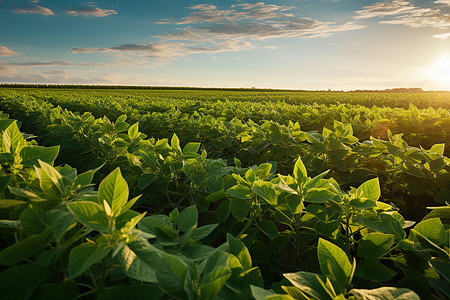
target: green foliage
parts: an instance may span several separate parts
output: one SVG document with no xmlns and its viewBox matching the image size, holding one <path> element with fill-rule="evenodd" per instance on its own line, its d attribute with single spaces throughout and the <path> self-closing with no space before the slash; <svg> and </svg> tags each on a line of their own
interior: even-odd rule
<svg viewBox="0 0 450 300">
<path fill-rule="evenodd" d="M 0 115 L 0 229 L 1 233 L 0 273 L 5 299 L 100 298 L 143 297 L 150 292 L 155 298 L 200 299 L 324 299 L 402 299 L 449 298 L 449 247 L 448 206 L 435 206 L 445 203 L 450 189 L 448 174 L 450 164 L 443 141 L 429 129 L 446 131 L 448 110 L 420 110 L 412 105 L 406 109 L 367 108 L 338 103 L 327 106 L 321 104 L 301 105 L 285 102 L 248 101 L 243 99 L 222 102 L 185 99 L 171 103 L 142 96 L 102 104 L 96 97 L 76 98 L 27 98 L 17 92 L 0 98 L 3 107 L 20 119 L 24 128 L 39 135 L 38 141 L 50 147 L 38 146 L 34 136 L 21 133 L 17 122 Z M 422 207 L 421 214 L 410 213 L 410 207 Z M 411 141 L 427 148 L 411 147 Z M 403 137 L 397 130 L 408 128 Z M 424 208 L 434 205 L 426 216 Z M 412 215 L 416 223 L 407 220 Z"/>
</svg>

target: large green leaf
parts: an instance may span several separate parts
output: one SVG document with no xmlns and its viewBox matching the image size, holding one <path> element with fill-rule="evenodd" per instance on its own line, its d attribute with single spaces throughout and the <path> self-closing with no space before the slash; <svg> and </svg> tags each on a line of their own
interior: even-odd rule
<svg viewBox="0 0 450 300">
<path fill-rule="evenodd" d="M 420 300 L 419 296 L 411 290 L 405 288 L 385 287 L 370 290 L 366 289 L 354 289 L 350 290 L 350 294 L 352 294 L 355 298 L 355 300 L 397 300 Z"/>
<path fill-rule="evenodd" d="M 156 262 L 154 268 L 155 274 L 159 284 L 159 286 L 169 294 L 176 297 L 185 298 L 184 284 L 189 268 L 188 264 L 177 256 L 162 252 Z"/>
<path fill-rule="evenodd" d="M 319 240 L 317 252 L 321 271 L 323 275 L 324 275 L 330 279 L 337 294 L 342 294 L 349 283 L 352 272 L 352 266 L 347 256 L 344 251 L 337 246 L 330 242 L 320 238 Z"/>
<path fill-rule="evenodd" d="M 159 258 L 159 256 L 146 240 L 138 239 L 138 240 L 124 246 L 118 256 L 124 271 L 128 277 L 141 281 L 154 283 L 158 282 L 156 277 L 155 270 L 154 266 Z"/>
<path fill-rule="evenodd" d="M 36 174 L 39 179 L 39 183 L 42 190 L 46 195 L 54 197 L 60 197 L 64 195 L 64 186 L 63 177 L 54 167 L 47 163 L 38 159 L 39 167 L 35 166 Z"/>
<path fill-rule="evenodd" d="M 419 222 L 414 228 L 414 230 L 420 233 L 425 237 L 433 242 L 438 245 L 446 244 L 448 239 L 448 235 L 440 219 L 438 218 L 432 218 Z"/>
<path fill-rule="evenodd" d="M 376 233 L 370 233 L 362 238 L 359 242 L 358 252 L 358 256 L 364 258 L 373 259 L 377 258 L 381 255 L 388 251 L 394 242 L 394 236 L 390 234 Z"/>
<path fill-rule="evenodd" d="M 13 122 L 3 133 L 3 137 L 2 144 L 3 150 L 4 152 L 13 154 L 16 153 L 21 150 L 24 145 L 25 147 L 25 140 L 22 135 L 17 125 L 17 122 Z"/>
<path fill-rule="evenodd" d="M 127 202 L 129 194 L 128 184 L 127 183 L 122 176 L 120 169 L 121 168 L 117 168 L 107 176 L 100 184 L 98 194 L 98 201 L 102 206 L 104 199 L 108 203 L 111 209 L 114 216 L 120 215 L 122 208 Z"/>
<path fill-rule="evenodd" d="M 315 298 L 311 299 L 331 299 L 327 293 L 324 289 L 319 280 L 325 281 L 324 277 L 314 273 L 300 271 L 296 273 L 286 273 L 282 275 L 287 278 L 291 283 L 294 286 L 299 289 L 303 292 Z"/>
<path fill-rule="evenodd" d="M 87 242 L 73 248 L 70 253 L 69 258 L 68 269 L 70 278 L 75 278 L 83 273 L 93 264 L 98 262 L 110 252 L 112 248 L 106 247 L 102 245 Z"/>
<path fill-rule="evenodd" d="M 295 165 L 294 166 L 293 173 L 294 177 L 297 181 L 302 183 L 306 183 L 307 179 L 307 172 L 306 168 L 303 163 L 301 159 L 301 157 L 299 157 L 296 161 Z"/>
<path fill-rule="evenodd" d="M 39 234 L 33 235 L 15 244 L 4 249 L 0 253 L 0 265 L 4 265 L 11 266 L 26 259 L 38 254 L 43 249 L 49 244 L 53 237 L 53 232 L 51 228 L 47 228 L 46 230 Z"/>
<path fill-rule="evenodd" d="M 266 299 L 275 300 L 291 300 L 296 299 L 289 295 L 278 294 L 276 293 L 272 290 L 266 290 L 260 287 L 255 286 L 251 284 L 251 290 L 253 297 L 257 300 L 268 300 Z"/>
<path fill-rule="evenodd" d="M 44 147 L 31 145 L 26 145 L 28 146 L 23 147 L 20 153 L 22 160 L 22 165 L 28 167 L 39 166 L 38 159 L 44 162 L 52 165 L 57 156 L 59 152 L 59 146 L 48 147 Z"/>
<path fill-rule="evenodd" d="M 276 204 L 277 198 L 274 185 L 272 183 L 260 180 L 253 182 L 252 190 L 256 193 L 254 194 L 256 194 L 263 199 L 272 204 Z"/>
<path fill-rule="evenodd" d="M 200 299 L 215 299 L 215 297 L 231 275 L 231 271 L 228 267 L 229 256 L 227 253 L 220 251 L 216 251 L 207 259 L 205 267 L 203 273 L 204 275 L 200 283 Z"/>
<path fill-rule="evenodd" d="M 229 252 L 237 257 L 244 270 L 249 270 L 252 266 L 252 262 L 250 254 L 248 250 L 242 242 L 234 237 L 230 234 L 227 234 L 227 240 Z"/>
<path fill-rule="evenodd" d="M 227 192 L 231 195 L 237 198 L 242 199 L 248 199 L 252 197 L 252 191 L 246 186 L 239 184 L 228 189 Z"/>
<path fill-rule="evenodd" d="M 372 201 L 377 201 L 379 198 L 381 194 L 378 177 L 373 179 L 369 180 L 360 185 L 357 189 L 357 193 L 359 197 L 363 197 L 368 199 Z"/>
<path fill-rule="evenodd" d="M 69 210 L 78 220 L 80 222 L 87 227 L 104 233 L 109 232 L 108 220 L 105 212 L 103 208 L 98 204 L 94 202 L 88 201 L 76 201 L 65 204 Z"/>
<path fill-rule="evenodd" d="M 307 191 L 307 192 L 305 196 L 304 201 L 312 203 L 324 203 L 332 199 L 336 196 L 336 194 L 325 188 L 312 188 Z"/>
<path fill-rule="evenodd" d="M 248 200 L 241 199 L 237 198 L 231 198 L 230 210 L 233 216 L 236 220 L 241 220 L 245 218 L 247 216 L 250 209 L 250 205 Z"/>
<path fill-rule="evenodd" d="M 183 232 L 187 232 L 190 229 L 197 226 L 198 214 L 197 206 L 193 205 L 186 208 L 177 216 L 175 224 L 176 224 L 179 230 Z"/>
<path fill-rule="evenodd" d="M 73 224 L 76 220 L 75 216 L 64 206 L 61 206 L 48 211 L 44 214 L 44 220 L 53 231 L 54 235 L 56 241 L 59 241 L 65 233 Z"/>
</svg>

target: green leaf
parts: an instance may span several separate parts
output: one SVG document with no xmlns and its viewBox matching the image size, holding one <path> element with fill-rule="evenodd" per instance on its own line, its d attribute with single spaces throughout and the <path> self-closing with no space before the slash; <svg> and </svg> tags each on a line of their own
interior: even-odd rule
<svg viewBox="0 0 450 300">
<path fill-rule="evenodd" d="M 450 256 L 448 252 L 432 241 L 414 229 L 411 229 L 411 234 L 413 234 L 414 238 L 419 241 L 420 245 L 424 248 L 430 251 L 434 254 L 447 260 Z"/>
<path fill-rule="evenodd" d="M 129 136 L 131 140 L 133 140 L 139 137 L 140 135 L 138 127 L 139 126 L 138 122 L 136 122 L 128 128 L 128 136 Z"/>
<path fill-rule="evenodd" d="M 263 220 L 259 222 L 258 222 L 257 226 L 264 234 L 268 236 L 271 240 L 276 238 L 279 234 L 278 229 L 274 223 L 272 221 L 268 220 Z"/>
<path fill-rule="evenodd" d="M 65 204 L 69 210 L 79 221 L 81 223 L 87 227 L 103 233 L 109 232 L 108 221 L 106 214 L 103 208 L 98 204 L 94 202 L 88 201 L 76 201 Z"/>
<path fill-rule="evenodd" d="M 3 150 L 4 152 L 13 154 L 16 153 L 21 150 L 24 145 L 25 147 L 25 140 L 22 135 L 17 125 L 17 122 L 13 122 L 3 133 L 3 137 L 2 144 Z"/>
<path fill-rule="evenodd" d="M 42 161 L 52 165 L 57 156 L 59 152 L 59 146 L 48 147 L 44 147 L 31 145 L 26 145 L 28 146 L 23 147 L 20 153 L 22 160 L 22 166 L 28 167 L 39 166 L 38 159 Z"/>
<path fill-rule="evenodd" d="M 75 179 L 73 185 L 75 189 L 78 189 L 86 186 L 90 184 L 91 184 L 92 181 L 94 176 L 94 172 L 91 170 L 88 171 L 78 175 Z"/>
<path fill-rule="evenodd" d="M 364 258 L 371 259 L 375 259 L 386 252 L 390 249 L 394 242 L 394 235 L 389 234 L 377 233 L 370 233 L 361 239 L 360 238 L 358 250 L 357 252 L 359 257 Z"/>
<path fill-rule="evenodd" d="M 358 209 L 363 210 L 372 208 L 377 206 L 377 202 L 366 198 L 355 198 L 350 201 L 350 205 L 355 208 Z"/>
<path fill-rule="evenodd" d="M 185 294 L 184 287 L 185 279 L 187 275 L 189 266 L 181 259 L 177 256 L 162 252 L 160 254 L 160 258 L 156 261 L 154 269 L 158 282 L 160 287 L 169 294 L 176 297 L 185 298 Z"/>
<path fill-rule="evenodd" d="M 98 198 L 99 204 L 103 204 L 103 199 L 108 203 L 112 210 L 113 216 L 117 216 L 120 215 L 122 208 L 127 202 L 129 194 L 128 184 L 127 183 L 122 176 L 120 168 L 116 168 L 113 172 L 108 175 L 100 184 L 98 194 Z"/>
<path fill-rule="evenodd" d="M 127 122 L 119 121 L 119 119 L 118 119 L 115 124 L 114 127 L 115 131 L 118 132 L 122 132 L 126 130 L 128 128 L 129 124 Z"/>
<path fill-rule="evenodd" d="M 180 142 L 178 136 L 174 133 L 171 140 L 171 148 L 176 151 L 181 152 Z"/>
<path fill-rule="evenodd" d="M 276 204 L 277 202 L 277 196 L 274 188 L 275 188 L 274 184 L 265 181 L 259 180 L 254 182 L 252 188 L 253 192 L 263 199 L 272 204 Z"/>
<path fill-rule="evenodd" d="M 247 216 L 250 209 L 250 205 L 248 201 L 249 200 L 245 200 L 237 198 L 232 198 L 231 201 L 230 210 L 234 218 L 239 221 L 243 219 Z"/>
<path fill-rule="evenodd" d="M 269 163 L 264 163 L 260 165 L 254 170 L 255 175 L 260 178 L 263 179 L 269 176 L 271 169 L 272 171 L 273 165 Z"/>
<path fill-rule="evenodd" d="M 53 230 L 55 239 L 58 243 L 68 229 L 73 225 L 76 220 L 75 216 L 64 206 L 61 207 L 58 207 L 48 211 L 45 213 L 44 218 L 45 223 Z"/>
<path fill-rule="evenodd" d="M 320 238 L 319 241 L 317 251 L 320 267 L 322 274 L 329 278 L 332 283 L 335 290 L 338 295 L 344 292 L 349 282 L 350 277 L 352 273 L 352 266 L 347 256 L 344 251 L 337 246 L 330 242 Z"/>
<path fill-rule="evenodd" d="M 69 257 L 68 270 L 70 278 L 75 278 L 82 274 L 93 264 L 98 262 L 110 252 L 112 248 L 106 247 L 102 245 L 87 242 L 73 248 L 70 253 Z"/>
<path fill-rule="evenodd" d="M 297 214 L 301 212 L 304 208 L 302 197 L 299 196 L 294 194 L 290 194 L 292 195 L 287 195 L 285 198 L 285 200 L 288 206 L 291 213 L 293 214 Z"/>
<path fill-rule="evenodd" d="M 429 151 L 430 153 L 435 154 L 442 155 L 440 156 L 444 155 L 445 145 L 446 144 L 443 143 L 439 144 L 434 144 Z"/>
<path fill-rule="evenodd" d="M 259 287 L 252 285 L 251 286 L 251 290 L 253 297 L 257 300 L 265 300 L 269 297 L 275 295 L 277 295 L 274 291 L 270 290 L 266 290 L 260 287 Z"/>
<path fill-rule="evenodd" d="M 36 255 L 39 253 L 49 244 L 53 237 L 53 232 L 51 228 L 47 228 L 46 230 L 39 234 L 33 235 L 15 244 L 4 249 L 0 253 L 0 265 L 11 266 L 26 259 Z"/>
<path fill-rule="evenodd" d="M 21 209 L 25 208 L 28 204 L 28 202 L 19 200 L 1 199 L 0 200 L 0 211 L 7 211 L 15 209 Z"/>
<path fill-rule="evenodd" d="M 40 168 L 35 166 L 36 174 L 39 179 L 39 183 L 41 188 L 43 192 L 50 196 L 56 197 L 60 197 L 64 195 L 64 184 L 62 175 L 51 165 L 38 159 L 39 164 Z"/>
<path fill-rule="evenodd" d="M 295 179 L 299 182 L 306 183 L 307 179 L 307 172 L 306 168 L 303 163 L 301 159 L 301 157 L 299 157 L 296 162 L 294 166 L 293 174 Z"/>
<path fill-rule="evenodd" d="M 433 242 L 438 245 L 442 245 L 447 243 L 448 236 L 442 223 L 439 218 L 432 218 L 419 222 L 414 228 L 414 230 L 420 233 L 425 237 Z"/>
<path fill-rule="evenodd" d="M 244 270 L 249 270 L 252 266 L 252 262 L 250 254 L 248 250 L 245 246 L 244 243 L 234 237 L 230 234 L 228 232 L 227 237 L 228 251 L 237 257 Z"/>
<path fill-rule="evenodd" d="M 448 262 L 441 261 L 437 260 L 432 260 L 429 262 L 434 269 L 448 282 L 450 283 L 450 263 Z"/>
<path fill-rule="evenodd" d="M 39 234 L 45 230 L 46 230 L 48 226 L 44 220 L 45 218 L 45 210 L 36 204 L 30 204 L 27 208 L 23 210 L 19 216 L 20 222 L 24 233 L 28 235 Z"/>
<path fill-rule="evenodd" d="M 148 240 L 139 239 L 138 240 L 124 246 L 118 256 L 124 271 L 127 276 L 136 280 L 147 282 L 156 283 L 158 281 L 156 277 L 154 266 L 159 258 L 159 256 L 147 241 Z"/>
<path fill-rule="evenodd" d="M 208 224 L 210 225 L 205 225 L 197 228 L 196 233 L 196 238 L 199 240 L 205 238 L 214 231 L 214 229 L 220 224 Z"/>
<path fill-rule="evenodd" d="M 22 300 L 29 299 L 38 284 L 46 280 L 48 275 L 48 270 L 37 265 L 33 264 L 24 264 L 12 267 L 5 270 L 0 273 L 0 289 L 1 293 L 0 296 L 2 300 Z"/>
<path fill-rule="evenodd" d="M 332 199 L 336 196 L 336 194 L 325 188 L 312 188 L 307 191 L 307 192 L 305 196 L 304 201 L 312 203 L 324 203 Z"/>
<path fill-rule="evenodd" d="M 175 223 L 180 231 L 185 232 L 186 232 L 192 228 L 194 228 L 197 226 L 198 216 L 198 211 L 196 206 L 192 205 L 184 209 L 178 216 Z"/>
<path fill-rule="evenodd" d="M 228 189 L 227 192 L 228 193 L 234 197 L 241 199 L 248 199 L 252 197 L 252 191 L 247 187 L 243 185 L 239 184 Z"/>
<path fill-rule="evenodd" d="M 223 191 L 224 187 L 224 180 L 222 177 L 218 176 L 210 175 L 212 176 L 208 176 L 206 180 L 207 186 L 210 192 L 214 193 L 216 192 Z"/>
<path fill-rule="evenodd" d="M 183 147 L 183 151 L 182 151 L 184 155 L 194 154 L 198 154 L 197 153 L 199 149 L 201 144 L 196 142 L 190 142 Z"/>
<path fill-rule="evenodd" d="M 374 178 L 374 179 L 369 180 L 360 185 L 357 189 L 357 195 L 361 197 L 364 197 L 372 201 L 376 201 L 380 198 L 381 192 L 379 184 L 379 180 L 378 178 Z"/>
<path fill-rule="evenodd" d="M 312 299 L 331 299 L 327 293 L 324 289 L 320 282 L 320 280 L 324 281 L 325 279 L 321 276 L 317 274 L 308 272 L 301 271 L 296 273 L 286 273 L 282 275 L 289 280 L 292 285 L 299 289 L 303 292 L 315 298 Z"/>
<path fill-rule="evenodd" d="M 370 290 L 366 289 L 353 289 L 348 292 L 353 295 L 355 299 L 359 299 L 363 300 L 366 299 L 389 300 L 420 300 L 419 296 L 411 290 L 405 288 L 385 287 Z"/>
<path fill-rule="evenodd" d="M 203 277 L 200 283 L 200 288 L 199 299 L 215 299 L 215 297 L 219 292 L 222 287 L 231 275 L 231 270 L 228 268 L 229 254 L 222 251 L 215 251 L 212 255 L 208 257 L 203 273 Z"/>
</svg>

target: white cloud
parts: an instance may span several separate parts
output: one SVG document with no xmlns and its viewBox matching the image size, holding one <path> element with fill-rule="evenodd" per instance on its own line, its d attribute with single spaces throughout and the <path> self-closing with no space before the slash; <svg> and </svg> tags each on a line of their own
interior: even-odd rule
<svg viewBox="0 0 450 300">
<path fill-rule="evenodd" d="M 252 4 L 248 3 L 241 3 L 236 5 L 232 5 L 230 9 L 219 9 L 214 5 L 205 4 L 195 5 L 187 8 L 194 10 L 189 16 L 182 18 L 182 20 L 174 22 L 176 24 L 195 24 L 209 22 L 233 22 L 252 19 L 253 20 L 264 20 L 283 17 L 291 17 L 294 15 L 283 12 L 293 9 L 292 7 L 284 6 L 280 6 L 272 4 L 266 4 L 262 2 Z M 170 21 L 166 20 L 158 23 L 171 23 Z"/>
<path fill-rule="evenodd" d="M 356 16 L 353 17 L 356 19 L 360 19 L 389 16 L 396 15 L 402 13 L 407 12 L 415 9 L 414 5 L 407 1 L 395 0 L 393 1 L 388 1 L 378 2 L 373 4 L 369 6 L 364 7 L 362 10 L 356 11 Z"/>
<path fill-rule="evenodd" d="M 78 15 L 89 17 L 105 17 L 110 15 L 114 15 L 118 14 L 115 10 L 107 9 L 102 9 L 97 7 L 91 6 L 85 6 L 87 7 L 83 7 L 71 9 L 67 10 L 66 13 L 75 16 L 80 16 Z"/>
<path fill-rule="evenodd" d="M 16 13 L 21 14 L 19 13 L 32 14 L 39 14 L 47 16 L 54 15 L 53 11 L 48 8 L 40 6 L 28 6 L 30 7 L 25 7 L 14 9 L 13 12 Z"/>
<path fill-rule="evenodd" d="M 378 2 L 366 7 L 359 11 L 356 11 L 356 15 L 354 18 L 359 19 L 379 17 L 390 17 L 390 19 L 379 21 L 379 23 L 388 24 L 403 25 L 416 28 L 421 27 L 428 27 L 445 29 L 450 27 L 450 14 L 444 13 L 438 8 L 424 7 L 426 8 L 417 7 L 408 1 L 393 0 L 395 1 L 390 1 Z M 450 0 L 440 0 L 433 3 L 441 3 L 450 4 Z"/>
<path fill-rule="evenodd" d="M 434 3 L 438 4 L 442 4 L 450 6 L 450 0 L 439 0 L 434 2 Z"/>
<path fill-rule="evenodd" d="M 156 42 L 125 44 L 108 47 L 72 47 L 72 53 L 107 53 L 121 58 L 146 59 L 154 63 L 158 62 L 161 64 L 197 53 L 216 53 L 230 51 L 242 51 L 257 48 L 277 49 L 277 47 L 268 45 L 254 45 L 254 40 L 263 40 L 271 38 L 304 38 L 327 37 L 339 32 L 359 29 L 365 27 L 352 22 L 338 24 L 295 15 L 291 13 L 294 9 L 293 7 L 268 4 L 262 2 L 252 3 L 240 3 L 231 5 L 226 9 L 219 9 L 216 5 L 206 4 L 199 4 L 188 7 L 192 12 L 187 16 L 179 20 L 167 19 L 160 20 L 159 24 L 174 24 L 183 25 L 173 33 L 153 37 L 164 40 Z"/>
<path fill-rule="evenodd" d="M 4 46 L 0 46 L 0 57 L 12 56 L 15 55 L 19 54 L 19 53 L 12 50 Z"/>
<path fill-rule="evenodd" d="M 330 36 L 334 33 L 341 31 L 346 31 L 360 29 L 365 27 L 352 22 L 348 22 L 343 24 L 337 25 L 331 22 L 324 22 L 304 17 L 299 18 L 293 18 L 283 21 L 276 21 L 265 23 L 257 22 L 235 23 L 222 23 L 204 26 L 188 27 L 178 32 L 159 37 L 171 40 L 193 40 L 202 41 L 221 39 L 254 39 L 263 40 L 268 38 L 291 37 L 305 38 L 326 37 Z"/>
<path fill-rule="evenodd" d="M 448 33 L 446 33 L 433 35 L 434 38 L 442 39 L 444 40 L 448 38 L 450 38 L 450 32 Z"/>
</svg>

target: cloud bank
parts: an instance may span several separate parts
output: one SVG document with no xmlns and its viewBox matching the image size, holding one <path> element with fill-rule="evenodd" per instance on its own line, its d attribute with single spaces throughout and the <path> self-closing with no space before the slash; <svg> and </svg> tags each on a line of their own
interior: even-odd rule
<svg viewBox="0 0 450 300">
<path fill-rule="evenodd" d="M 390 17 L 389 19 L 378 22 L 384 24 L 399 25 L 403 25 L 416 28 L 425 27 L 444 29 L 450 28 L 450 14 L 442 12 L 441 8 L 433 7 L 420 8 L 416 6 L 409 1 L 403 1 L 396 0 L 390 1 L 378 2 L 364 8 L 356 13 L 355 19 L 365 19 L 379 17 Z M 441 4 L 450 5 L 450 0 L 439 0 L 434 2 L 436 4 Z M 434 35 L 433 37 L 442 38 L 441 35 Z"/>
</svg>

